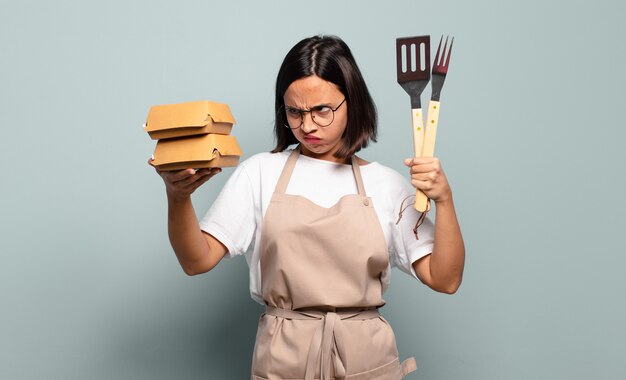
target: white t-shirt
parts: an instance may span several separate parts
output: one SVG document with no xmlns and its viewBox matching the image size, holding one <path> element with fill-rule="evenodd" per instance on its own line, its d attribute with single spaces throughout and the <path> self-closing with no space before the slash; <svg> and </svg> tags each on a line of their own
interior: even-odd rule
<svg viewBox="0 0 626 380">
<path fill-rule="evenodd" d="M 249 275 L 251 297 L 263 305 L 261 289 L 260 253 L 259 249 L 263 219 L 282 170 L 293 147 L 275 154 L 267 152 L 257 154 L 239 164 L 200 223 L 200 228 L 213 236 L 228 248 L 228 258 L 244 254 L 250 269 Z M 366 194 L 371 198 L 387 242 L 390 265 L 382 276 L 383 292 L 389 285 L 390 266 L 394 266 L 417 278 L 411 263 L 432 252 L 434 240 L 434 223 L 427 217 L 419 228 L 419 241 L 414 237 L 413 229 L 420 214 L 412 206 L 415 190 L 407 179 L 392 169 L 375 162 L 360 167 Z M 330 208 L 344 195 L 358 193 L 351 164 L 341 164 L 313 158 L 300 154 L 286 190 L 287 194 L 300 195 L 323 207 Z M 402 201 L 408 197 L 400 222 L 396 224 Z"/>
</svg>

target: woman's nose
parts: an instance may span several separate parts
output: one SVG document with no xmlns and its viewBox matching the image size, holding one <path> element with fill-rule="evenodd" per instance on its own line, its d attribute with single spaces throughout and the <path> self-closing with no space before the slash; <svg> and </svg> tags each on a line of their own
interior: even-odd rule
<svg viewBox="0 0 626 380">
<path fill-rule="evenodd" d="M 313 120 L 313 116 L 310 112 L 306 112 L 303 116 L 301 128 L 305 133 L 309 133 L 317 129 L 317 125 Z M 308 115 L 309 117 L 306 116 Z"/>
</svg>

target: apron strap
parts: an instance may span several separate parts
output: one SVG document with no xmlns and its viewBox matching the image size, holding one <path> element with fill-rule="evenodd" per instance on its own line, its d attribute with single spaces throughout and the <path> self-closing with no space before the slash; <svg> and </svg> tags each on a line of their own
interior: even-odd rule
<svg viewBox="0 0 626 380">
<path fill-rule="evenodd" d="M 300 152 L 300 144 L 291 153 L 287 160 L 287 161 L 282 171 L 275 189 L 275 193 L 284 194 L 288 185 L 291 175 L 293 171 Z"/>
<path fill-rule="evenodd" d="M 343 338 L 340 321 L 345 319 L 360 320 L 372 319 L 380 317 L 378 309 L 358 311 L 341 311 L 333 312 L 311 311 L 295 311 L 266 305 L 266 314 L 288 319 L 305 320 L 322 320 L 323 323 L 316 330 L 310 343 L 305 372 L 305 380 L 314 380 L 315 372 L 316 367 L 320 366 L 320 380 L 331 380 L 331 366 L 334 366 L 336 375 L 340 377 L 345 377 L 346 373 L 345 360 L 345 349 L 343 346 Z M 336 359 L 332 361 L 333 356 Z"/>
<path fill-rule="evenodd" d="M 275 190 L 276 193 L 283 194 L 285 193 L 290 179 L 302 147 L 298 145 L 290 154 L 278 180 Z M 361 174 L 360 168 L 354 155 L 350 158 L 359 196 L 366 197 L 366 194 Z"/>
<path fill-rule="evenodd" d="M 412 357 L 405 359 L 401 364 L 401 368 L 403 377 L 407 375 L 407 374 L 417 370 L 417 367 L 416 362 L 414 357 Z"/>
<path fill-rule="evenodd" d="M 359 165 L 358 164 L 355 156 L 353 155 L 351 158 L 352 165 L 353 171 L 356 181 L 359 195 L 363 197 L 367 197 L 366 196 L 365 190 L 361 174 Z"/>
</svg>

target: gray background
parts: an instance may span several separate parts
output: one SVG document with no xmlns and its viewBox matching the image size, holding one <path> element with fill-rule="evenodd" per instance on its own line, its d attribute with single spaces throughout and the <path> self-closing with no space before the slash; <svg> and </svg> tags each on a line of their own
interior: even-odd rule
<svg viewBox="0 0 626 380">
<path fill-rule="evenodd" d="M 406 172 L 401 160 L 411 155 L 410 100 L 395 80 L 395 37 L 424 34 L 456 36 L 450 71 L 443 93 L 437 150 L 452 187 L 468 252 L 464 284 L 455 296 L 437 294 L 395 269 L 384 312 L 396 330 L 401 356 L 415 355 L 420 369 L 410 379 L 620 379 L 625 377 L 626 321 L 623 238 L 626 188 L 623 146 L 625 66 L 623 3 L 618 1 L 339 1 L 192 1 L 179 3 L 158 1 L 2 1 L 0 8 L 0 142 L 0 236 L 0 379 L 246 379 L 260 307 L 249 298 L 245 259 L 227 260 L 207 276 L 185 277 L 167 241 L 165 193 L 161 179 L 145 164 L 155 145 L 141 129 L 150 105 L 204 99 L 229 103 L 238 122 L 233 132 L 247 156 L 272 148 L 273 86 L 278 67 L 289 48 L 302 38 L 319 33 L 340 35 L 352 48 L 380 112 L 380 142 L 363 152 L 363 157 Z M 193 196 L 197 212 L 203 215 L 233 169 L 227 169 Z"/>
</svg>

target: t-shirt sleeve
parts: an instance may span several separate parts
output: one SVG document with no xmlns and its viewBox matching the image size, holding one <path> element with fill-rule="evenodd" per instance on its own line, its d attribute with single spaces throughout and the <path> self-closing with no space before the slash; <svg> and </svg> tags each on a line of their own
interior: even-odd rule
<svg viewBox="0 0 626 380">
<path fill-rule="evenodd" d="M 416 278 L 418 278 L 412 264 L 419 259 L 431 253 L 434 245 L 434 224 L 428 214 L 417 230 L 419 239 L 416 238 L 413 230 L 421 214 L 420 212 L 416 211 L 413 205 L 414 201 L 415 189 L 406 179 L 402 178 L 397 195 L 393 197 L 394 201 L 393 207 L 395 220 L 398 219 L 400 211 L 403 210 L 399 222 L 393 225 L 391 235 L 392 245 L 390 251 L 391 265 Z"/>
<path fill-rule="evenodd" d="M 252 242 L 256 227 L 254 197 L 252 183 L 244 165 L 240 164 L 235 170 L 224 186 L 214 202 L 200 222 L 200 228 L 213 236 L 228 248 L 228 256 L 231 257 L 244 254 Z"/>
</svg>

